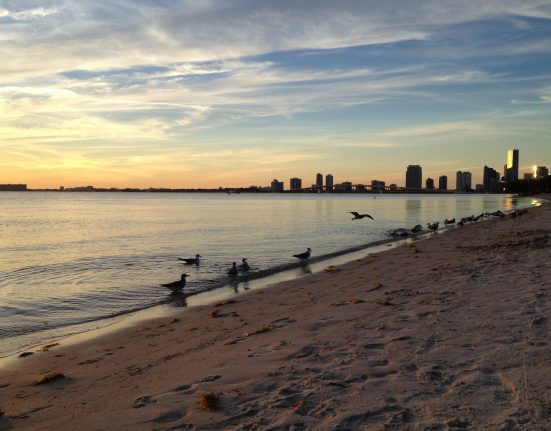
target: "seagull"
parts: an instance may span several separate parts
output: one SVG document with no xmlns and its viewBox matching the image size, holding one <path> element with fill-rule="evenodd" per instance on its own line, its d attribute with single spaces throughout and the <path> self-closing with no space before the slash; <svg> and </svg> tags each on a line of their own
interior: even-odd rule
<svg viewBox="0 0 551 431">
<path fill-rule="evenodd" d="M 195 258 L 177 258 L 181 261 L 185 262 L 185 264 L 192 264 L 199 265 L 200 263 L 200 259 L 202 256 L 198 254 L 196 254 Z"/>
<path fill-rule="evenodd" d="M 242 259 L 242 263 L 239 267 L 239 270 L 244 271 L 249 271 L 250 267 L 250 265 L 248 263 L 246 258 L 244 258 Z"/>
<path fill-rule="evenodd" d="M 454 218 L 450 220 L 449 221 L 446 217 L 446 220 L 444 222 L 445 225 L 454 224 L 455 224 L 455 218 Z"/>
<path fill-rule="evenodd" d="M 360 213 L 353 211 L 355 212 L 350 212 L 354 217 L 351 219 L 353 220 L 366 218 L 366 217 L 371 219 L 374 220 L 374 219 L 371 215 L 367 214 L 358 214 Z"/>
<path fill-rule="evenodd" d="M 422 230 L 422 226 L 419 224 L 415 225 L 411 230 L 412 234 L 413 233 L 421 232 Z"/>
<path fill-rule="evenodd" d="M 233 276 L 237 275 L 238 273 L 238 269 L 236 263 L 237 262 L 233 262 L 232 266 L 228 271 L 228 275 Z"/>
<path fill-rule="evenodd" d="M 186 277 L 190 275 L 183 273 L 180 280 L 165 284 L 161 284 L 161 286 L 166 287 L 174 292 L 180 292 L 183 290 L 186 285 Z"/>
<path fill-rule="evenodd" d="M 440 222 L 436 222 L 432 224 L 431 223 L 427 223 L 427 226 L 429 230 L 436 231 L 438 229 L 439 223 Z"/>
<path fill-rule="evenodd" d="M 400 228 L 394 230 L 389 232 L 392 237 L 399 238 L 406 238 L 409 236 L 409 232 L 406 229 Z"/>
<path fill-rule="evenodd" d="M 307 251 L 303 253 L 292 255 L 295 257 L 301 260 L 307 260 L 311 255 L 311 251 L 313 251 L 309 248 L 307 248 Z"/>
</svg>

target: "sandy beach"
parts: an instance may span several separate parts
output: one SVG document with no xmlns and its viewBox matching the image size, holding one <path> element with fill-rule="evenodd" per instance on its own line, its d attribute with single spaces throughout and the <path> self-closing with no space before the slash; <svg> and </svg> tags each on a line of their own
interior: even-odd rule
<svg viewBox="0 0 551 431">
<path fill-rule="evenodd" d="M 551 335 L 549 323 L 551 290 L 551 204 L 545 204 L 516 218 L 495 219 L 459 227 L 448 232 L 296 280 L 249 293 L 221 303 L 189 309 L 177 317 L 155 320 L 73 346 L 56 345 L 16 360 L 14 365 L 0 371 L 0 430 L 482 430 L 551 430 Z"/>
</svg>

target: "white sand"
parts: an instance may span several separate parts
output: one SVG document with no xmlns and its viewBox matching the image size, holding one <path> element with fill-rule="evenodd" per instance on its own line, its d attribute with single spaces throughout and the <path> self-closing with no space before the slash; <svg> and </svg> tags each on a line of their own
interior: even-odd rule
<svg viewBox="0 0 551 431">
<path fill-rule="evenodd" d="M 466 226 L 412 245 L 398 248 L 320 273 L 238 297 L 233 303 L 190 309 L 176 320 L 158 320 L 75 346 L 57 346 L 17 361 L 17 367 L 0 371 L 0 429 L 43 430 L 512 430 L 551 430 L 551 336 L 549 323 L 551 290 L 551 205 L 543 205 L 516 219 L 499 219 Z M 219 398 L 217 410 L 201 409 L 199 398 L 211 392 Z M 64 373 L 65 377 L 42 385 L 33 384 L 39 377 L 52 372 Z"/>
</svg>

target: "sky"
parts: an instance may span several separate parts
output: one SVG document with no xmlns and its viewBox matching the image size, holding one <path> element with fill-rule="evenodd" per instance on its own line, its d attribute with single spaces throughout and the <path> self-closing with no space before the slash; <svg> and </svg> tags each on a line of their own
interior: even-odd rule
<svg viewBox="0 0 551 431">
<path fill-rule="evenodd" d="M 421 164 L 424 178 L 447 175 L 453 188 L 456 170 L 472 171 L 474 184 L 480 182 L 484 164 L 502 171 L 508 147 L 520 149 L 520 176 L 537 164 L 551 167 L 551 0 L 417 0 L 301 0 L 40 0 L 0 0 L 0 183 L 26 183 L 32 188 L 92 185 L 99 187 L 202 187 L 267 185 L 276 177 L 288 187 L 289 177 L 301 177 L 304 185 L 314 184 L 316 172 L 333 174 L 336 182 L 368 183 L 375 179 L 403 185 L 408 164 Z"/>
</svg>

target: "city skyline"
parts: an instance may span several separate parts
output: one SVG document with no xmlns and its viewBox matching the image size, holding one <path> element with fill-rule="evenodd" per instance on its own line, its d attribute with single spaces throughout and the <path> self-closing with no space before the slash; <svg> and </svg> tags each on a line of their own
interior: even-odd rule
<svg viewBox="0 0 551 431">
<path fill-rule="evenodd" d="M 0 183 L 27 183 L 32 189 L 93 184 L 99 187 L 209 187 L 269 184 L 270 178 L 304 177 L 311 172 L 331 172 L 336 178 L 361 184 L 378 178 L 399 185 L 404 183 L 404 166 L 421 163 L 424 178 L 455 177 L 455 171 L 472 171 L 472 184 L 482 183 L 484 165 L 501 171 L 507 148 L 521 149 L 519 176 L 533 171 L 533 165 L 550 166 L 551 62 L 551 1 L 492 0 L 485 2 L 429 1 L 411 2 L 345 1 L 263 2 L 214 0 L 210 2 L 123 0 L 106 3 L 62 0 L 4 2 L 0 7 L 0 48 L 6 61 L 0 65 Z"/>
</svg>

